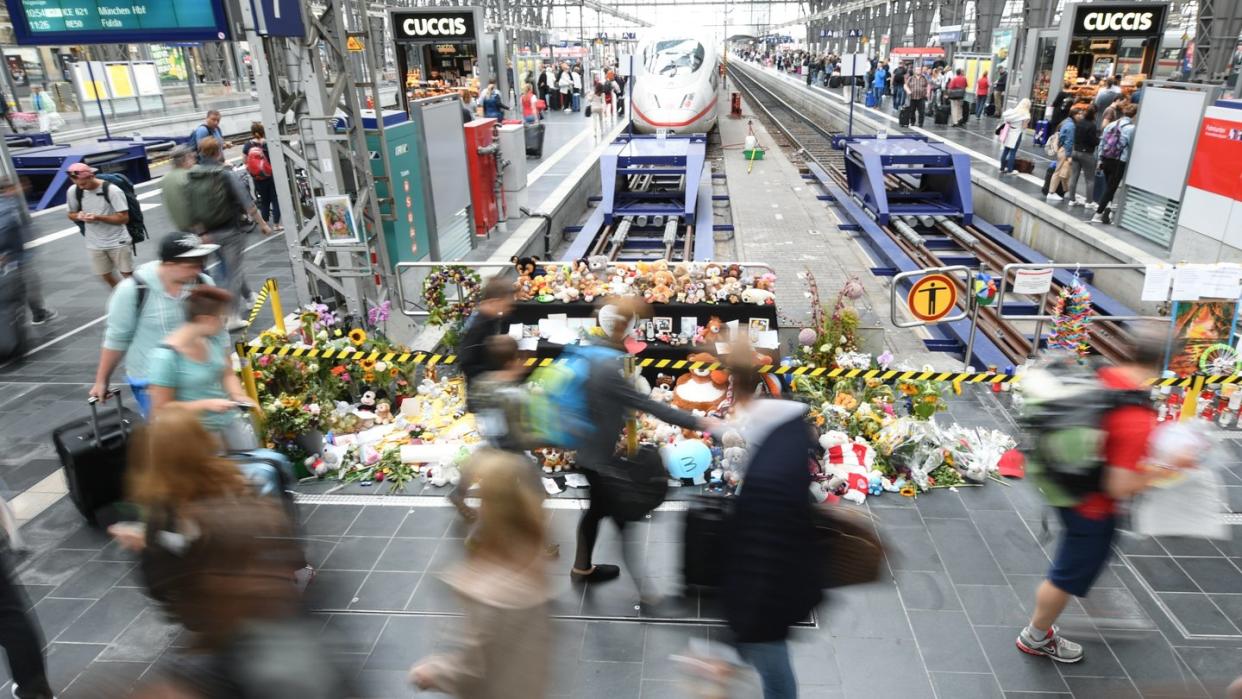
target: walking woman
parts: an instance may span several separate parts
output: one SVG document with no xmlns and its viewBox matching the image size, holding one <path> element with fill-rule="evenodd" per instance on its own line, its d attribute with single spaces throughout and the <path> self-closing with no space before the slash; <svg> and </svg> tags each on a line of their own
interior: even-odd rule
<svg viewBox="0 0 1242 699">
<path fill-rule="evenodd" d="M 1024 98 L 1014 107 L 1002 113 L 1002 123 L 998 132 L 1003 147 L 1003 151 L 1000 159 L 1000 174 L 1004 175 L 1016 171 L 1016 157 L 1023 133 L 1030 118 L 1030 99 Z"/>
<path fill-rule="evenodd" d="M 1097 164 L 1095 152 L 1099 142 L 1099 132 L 1096 120 L 1096 111 L 1094 106 L 1089 106 L 1086 110 L 1080 111 L 1077 116 L 1073 149 L 1071 156 L 1071 173 L 1067 196 L 1070 206 L 1095 206 L 1095 175 Z M 1080 201 L 1076 196 L 1080 174 L 1085 174 L 1086 197 Z"/>
<path fill-rule="evenodd" d="M 544 697 L 548 692 L 552 627 L 548 612 L 549 586 L 545 571 L 544 544 L 545 534 L 541 492 L 526 486 L 531 466 L 516 454 L 486 448 L 471 458 L 470 471 L 479 479 L 479 520 L 471 536 L 465 561 L 444 574 L 444 580 L 457 595 L 465 610 L 457 652 L 430 657 L 416 663 L 409 678 L 418 689 L 440 691 L 462 699 L 506 699 L 510 697 Z"/>
<path fill-rule="evenodd" d="M 150 390 L 153 413 L 172 405 L 179 405 L 199 415 L 205 427 L 219 439 L 227 450 L 236 451 L 254 448 L 256 444 L 253 432 L 238 410 L 238 403 L 251 403 L 229 361 L 228 338 L 222 331 L 232 297 L 227 291 L 216 287 L 200 286 L 190 292 L 185 302 L 186 322 L 167 336 L 161 344 L 152 351 L 149 358 Z"/>
<path fill-rule="evenodd" d="M 250 131 L 251 137 L 243 146 L 243 155 L 254 187 L 256 202 L 262 218 L 270 224 L 274 232 L 282 231 L 280 206 L 276 195 L 268 145 L 265 138 L 265 128 L 261 122 L 252 122 Z M 249 156 L 251 148 L 261 148 L 262 158 L 255 157 L 253 166 Z"/>
</svg>

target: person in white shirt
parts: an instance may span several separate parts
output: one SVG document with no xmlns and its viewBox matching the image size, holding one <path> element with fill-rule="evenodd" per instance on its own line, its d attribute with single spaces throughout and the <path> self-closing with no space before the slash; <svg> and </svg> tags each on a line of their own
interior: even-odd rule
<svg viewBox="0 0 1242 699">
<path fill-rule="evenodd" d="M 573 86 L 573 80 L 567 64 L 562 64 L 560 74 L 557 83 L 563 112 L 571 112 L 571 94 Z"/>
</svg>

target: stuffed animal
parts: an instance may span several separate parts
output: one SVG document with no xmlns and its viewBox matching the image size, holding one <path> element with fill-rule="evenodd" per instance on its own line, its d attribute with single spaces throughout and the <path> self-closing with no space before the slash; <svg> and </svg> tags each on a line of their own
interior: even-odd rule
<svg viewBox="0 0 1242 699">
<path fill-rule="evenodd" d="M 587 259 L 589 270 L 597 275 L 601 275 L 607 273 L 609 258 L 605 255 L 595 255 L 588 258 Z"/>
<path fill-rule="evenodd" d="M 547 473 L 556 473 L 561 471 L 566 467 L 564 453 L 561 449 L 547 448 L 542 450 L 543 462 L 543 471 Z"/>
<path fill-rule="evenodd" d="M 765 273 L 756 279 L 754 283 L 756 287 L 767 291 L 774 292 L 775 290 L 775 275 L 771 273 Z"/>
<path fill-rule="evenodd" d="M 524 275 L 519 277 L 515 284 L 515 299 L 520 302 L 526 302 L 531 300 L 534 296 L 533 285 L 533 279 L 529 276 Z"/>
<path fill-rule="evenodd" d="M 756 287 L 752 287 L 743 290 L 740 295 L 740 300 L 744 303 L 759 305 L 774 305 L 775 301 L 775 295 L 770 291 Z"/>
<path fill-rule="evenodd" d="M 371 389 L 365 389 L 358 402 L 355 406 L 355 410 L 375 414 L 377 396 L 375 390 Z"/>
<path fill-rule="evenodd" d="M 723 446 L 722 457 L 722 465 L 727 472 L 735 474 L 739 481 L 749 460 L 749 455 L 744 438 L 735 430 L 730 429 L 722 435 L 721 442 Z"/>
<path fill-rule="evenodd" d="M 674 381 L 672 376 L 661 373 L 657 375 L 655 385 L 651 390 L 650 396 L 655 400 L 662 402 L 672 402 Z"/>
<path fill-rule="evenodd" d="M 391 409 L 391 403 L 387 400 L 378 400 L 375 406 L 375 423 L 378 425 L 384 425 L 394 422 L 394 418 Z"/>
<path fill-rule="evenodd" d="M 678 378 L 675 384 L 672 402 L 674 406 L 687 411 L 697 410 L 709 413 L 715 411 L 727 395 L 729 379 L 727 372 L 718 369 L 714 370 L 700 367 L 689 371 Z M 707 353 L 694 353 L 687 358 L 692 362 L 715 363 L 717 358 Z"/>
<path fill-rule="evenodd" d="M 740 280 L 743 275 L 743 270 L 740 264 L 731 264 L 723 271 L 723 276 L 727 278 L 738 279 Z"/>
<path fill-rule="evenodd" d="M 519 257 L 515 256 L 510 259 L 519 277 L 526 276 L 534 278 L 538 273 L 538 267 L 539 261 L 538 257 L 533 256 L 527 257 Z"/>
<path fill-rule="evenodd" d="M 725 340 L 724 332 L 726 327 L 719 317 L 714 316 L 710 316 L 707 323 L 702 327 L 700 337 L 695 339 L 697 343 L 709 346 L 713 346 L 717 343 Z"/>
</svg>

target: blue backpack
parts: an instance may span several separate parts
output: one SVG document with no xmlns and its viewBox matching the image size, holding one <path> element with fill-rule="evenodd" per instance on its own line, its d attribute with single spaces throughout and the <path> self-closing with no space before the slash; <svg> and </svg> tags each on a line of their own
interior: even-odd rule
<svg viewBox="0 0 1242 699">
<path fill-rule="evenodd" d="M 578 449 L 593 432 L 586 386 L 593 366 L 597 361 L 614 360 L 622 356 L 619 350 L 593 345 L 567 345 L 556 361 L 535 371 L 529 380 L 532 388 L 527 405 L 527 427 L 538 443 L 565 449 Z"/>
</svg>

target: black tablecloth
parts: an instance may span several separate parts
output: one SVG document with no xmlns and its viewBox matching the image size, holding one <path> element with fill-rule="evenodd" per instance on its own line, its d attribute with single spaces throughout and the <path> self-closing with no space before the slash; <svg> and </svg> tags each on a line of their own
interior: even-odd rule
<svg viewBox="0 0 1242 699">
<path fill-rule="evenodd" d="M 737 319 L 741 325 L 747 325 L 750 318 L 763 318 L 768 320 L 770 330 L 778 329 L 777 311 L 775 305 L 738 304 L 652 304 L 652 317 L 672 317 L 674 332 L 680 330 L 680 318 L 694 316 L 701 327 L 713 316 L 726 323 Z M 536 326 L 539 320 L 553 314 L 563 314 L 575 318 L 592 317 L 595 312 L 595 306 L 584 302 L 574 303 L 552 303 L 522 302 L 516 304 L 509 322 Z"/>
</svg>

